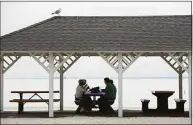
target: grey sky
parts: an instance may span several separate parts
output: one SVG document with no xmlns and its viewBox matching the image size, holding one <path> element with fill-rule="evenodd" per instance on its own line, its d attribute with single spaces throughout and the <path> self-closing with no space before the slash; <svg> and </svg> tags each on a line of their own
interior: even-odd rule
<svg viewBox="0 0 193 125">
<path fill-rule="evenodd" d="M 165 15 L 191 15 L 191 2 L 1 2 L 1 35 L 3 35 L 25 27 L 41 21 L 52 17 L 51 13 L 60 7 L 62 10 L 61 16 L 134 16 Z M 162 59 L 158 57 L 153 59 L 149 58 L 143 57 L 131 66 L 129 70 L 125 72 L 126 77 L 127 76 L 176 76 L 176 74 Z M 82 75 L 91 77 L 108 75 L 112 76 L 116 76 L 116 73 L 102 59 L 98 58 L 90 58 L 86 57 L 80 59 L 67 73 L 67 75 L 72 76 Z M 46 73 L 33 59 L 23 58 L 13 67 L 12 66 L 11 70 L 5 75 L 10 77 L 15 75 L 19 77 L 19 76 L 28 77 L 32 76 L 36 77 L 40 75 L 45 77 Z M 92 65 L 88 64 L 92 63 Z"/>
<path fill-rule="evenodd" d="M 190 15 L 191 13 L 191 3 L 189 2 L 2 2 L 1 7 L 1 24 L 2 28 L 1 31 L 2 35 L 6 34 L 33 24 L 38 22 L 49 18 L 52 17 L 51 13 L 57 9 L 60 8 L 62 9 L 61 16 L 137 16 L 146 15 L 144 16 L 151 15 Z"/>
</svg>

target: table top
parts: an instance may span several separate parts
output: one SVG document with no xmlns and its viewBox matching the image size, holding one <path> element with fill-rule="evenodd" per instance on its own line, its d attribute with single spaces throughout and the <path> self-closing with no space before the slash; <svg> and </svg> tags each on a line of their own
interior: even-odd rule
<svg viewBox="0 0 193 125">
<path fill-rule="evenodd" d="M 102 96 L 106 94 L 103 92 L 92 93 L 90 92 L 86 92 L 85 95 L 94 96 Z"/>
<path fill-rule="evenodd" d="M 165 98 L 167 98 L 171 96 L 172 94 L 173 96 L 174 91 L 152 91 L 152 94 L 158 97 Z"/>
<path fill-rule="evenodd" d="M 172 94 L 176 92 L 174 91 L 152 91 L 152 93 L 163 94 L 170 94 L 171 93 Z"/>
<path fill-rule="evenodd" d="M 11 91 L 11 93 L 49 93 L 49 91 Z M 52 91 L 55 93 L 59 93 L 61 91 Z"/>
</svg>

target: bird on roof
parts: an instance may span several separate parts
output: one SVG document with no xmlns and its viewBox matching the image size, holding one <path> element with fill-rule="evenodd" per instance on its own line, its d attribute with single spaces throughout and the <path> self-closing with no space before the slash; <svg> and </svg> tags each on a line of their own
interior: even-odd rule
<svg viewBox="0 0 193 125">
<path fill-rule="evenodd" d="M 52 15 L 55 14 L 59 15 L 61 11 L 61 8 L 59 8 L 59 9 L 52 13 Z"/>
</svg>

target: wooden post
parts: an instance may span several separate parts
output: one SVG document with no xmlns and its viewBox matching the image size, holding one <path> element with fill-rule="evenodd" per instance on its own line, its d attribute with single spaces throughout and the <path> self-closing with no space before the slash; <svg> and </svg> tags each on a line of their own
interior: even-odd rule
<svg viewBox="0 0 193 125">
<path fill-rule="evenodd" d="M 63 111 L 63 76 L 64 72 L 63 69 L 63 65 L 61 66 L 59 72 L 60 70 L 59 74 L 60 72 L 60 111 Z M 60 57 L 60 62 L 62 62 L 62 60 Z"/>
<path fill-rule="evenodd" d="M 54 117 L 54 112 L 53 108 L 54 110 L 53 96 L 54 84 L 53 86 L 54 82 L 54 60 L 53 53 L 49 53 L 49 117 Z"/>
<path fill-rule="evenodd" d="M 0 59 L 0 80 L 1 78 L 0 83 L 1 81 L 0 85 L 1 83 L 0 88 L 0 96 L 1 94 L 0 98 L 1 106 L 0 107 L 0 111 L 3 111 L 3 107 L 4 95 L 4 81 L 3 68 L 3 54 Z"/>
<path fill-rule="evenodd" d="M 118 115 L 119 117 L 123 117 L 123 112 L 122 109 L 123 111 L 122 106 L 122 76 L 123 72 L 122 65 L 122 53 L 118 53 Z"/>
<path fill-rule="evenodd" d="M 182 78 L 183 78 L 182 75 L 183 75 L 182 72 L 182 68 L 183 67 L 179 66 L 179 74 L 178 72 L 179 78 L 179 99 L 183 99 L 183 95 L 182 90 L 183 90 L 182 81 L 183 83 Z M 182 62 L 182 57 L 181 58 L 180 56 L 179 61 Z"/>
<path fill-rule="evenodd" d="M 189 66 L 188 71 L 188 76 L 189 90 L 189 117 L 192 121 L 192 56 L 191 52 L 189 52 L 188 57 L 188 68 Z"/>
</svg>

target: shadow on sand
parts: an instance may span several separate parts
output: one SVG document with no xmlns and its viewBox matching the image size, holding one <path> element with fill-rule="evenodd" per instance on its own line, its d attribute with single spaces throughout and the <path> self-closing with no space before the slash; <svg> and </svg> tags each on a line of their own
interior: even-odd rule
<svg viewBox="0 0 193 125">
<path fill-rule="evenodd" d="M 159 112 L 155 110 L 152 109 L 148 111 L 150 112 L 144 113 L 140 110 L 124 110 L 123 113 L 123 117 L 188 117 L 189 115 L 188 111 L 186 111 L 183 113 L 178 113 L 173 110 L 169 110 L 166 112 Z M 115 111 L 115 113 L 101 113 L 97 111 L 94 111 L 81 114 L 76 114 L 75 111 L 72 111 L 67 110 L 63 111 L 55 111 L 54 116 L 55 118 L 60 117 L 67 117 L 82 116 L 99 117 L 117 117 L 118 115 L 118 111 Z M 24 113 L 20 114 L 16 113 L 18 112 L 8 111 L 3 111 L 5 112 L 1 113 L 1 118 L 48 118 L 48 111 L 24 111 Z"/>
</svg>

